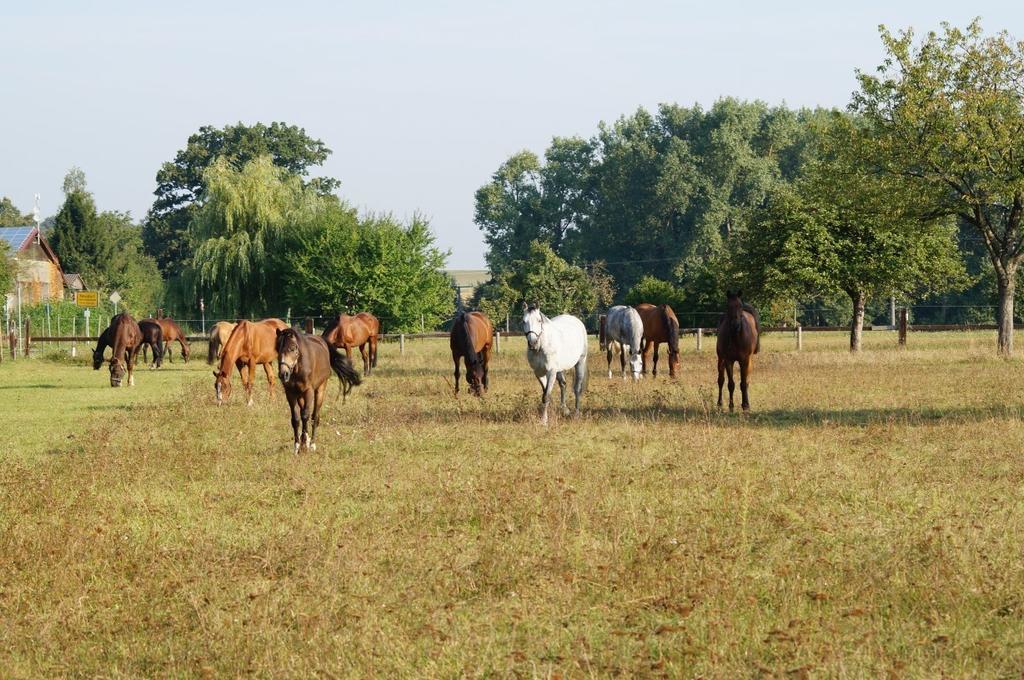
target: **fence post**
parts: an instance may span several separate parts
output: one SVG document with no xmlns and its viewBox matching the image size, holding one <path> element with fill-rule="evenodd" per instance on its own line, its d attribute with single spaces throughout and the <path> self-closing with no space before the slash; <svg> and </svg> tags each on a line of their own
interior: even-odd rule
<svg viewBox="0 0 1024 680">
<path fill-rule="evenodd" d="M 496 331 L 495 336 L 495 352 L 500 354 L 501 342 L 501 331 Z"/>
<path fill-rule="evenodd" d="M 900 347 L 906 346 L 907 340 L 908 314 L 908 310 L 905 306 L 899 309 L 899 327 L 898 342 Z"/>
<path fill-rule="evenodd" d="M 307 317 L 305 321 L 305 332 L 308 334 L 313 334 L 314 330 L 314 323 L 312 318 Z"/>
<path fill-rule="evenodd" d="M 702 328 L 698 327 L 696 331 L 697 349 L 698 352 L 703 350 L 702 349 L 703 332 Z"/>
<path fill-rule="evenodd" d="M 505 326 L 505 332 L 508 333 L 510 332 L 510 317 L 507 313 L 506 315 Z"/>
<path fill-rule="evenodd" d="M 798 351 L 802 351 L 802 325 L 798 325 L 796 328 L 796 346 Z"/>
<path fill-rule="evenodd" d="M 405 333 L 401 333 L 399 338 L 400 344 L 400 355 L 404 355 L 405 337 Z"/>
<path fill-rule="evenodd" d="M 17 336 L 16 331 L 12 328 L 9 333 L 9 339 L 10 355 L 12 360 L 17 358 Z"/>
<path fill-rule="evenodd" d="M 25 358 L 30 357 L 31 335 L 31 317 L 27 317 L 25 321 L 23 344 L 23 349 Z"/>
</svg>

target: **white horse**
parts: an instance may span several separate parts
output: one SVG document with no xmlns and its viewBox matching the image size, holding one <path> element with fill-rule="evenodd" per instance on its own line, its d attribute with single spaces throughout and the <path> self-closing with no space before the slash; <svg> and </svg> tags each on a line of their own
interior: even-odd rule
<svg viewBox="0 0 1024 680">
<path fill-rule="evenodd" d="M 618 305 L 609 309 L 603 321 L 601 330 L 603 338 L 607 344 L 608 378 L 612 377 L 611 361 L 617 344 L 620 355 L 621 376 L 625 379 L 626 353 L 626 348 L 629 347 L 629 362 L 633 380 L 639 380 L 642 376 L 642 347 L 643 327 L 642 320 L 639 314 L 632 306 Z"/>
<path fill-rule="evenodd" d="M 575 368 L 573 390 L 575 397 L 575 414 L 580 414 L 580 401 L 586 379 L 588 343 L 586 329 L 581 320 L 571 315 L 561 315 L 549 320 L 534 304 L 528 307 L 524 304 L 523 328 L 527 342 L 527 359 L 541 385 L 543 392 L 541 411 L 542 424 L 548 423 L 547 410 L 555 380 L 560 386 L 562 410 L 567 412 L 564 370 Z"/>
</svg>

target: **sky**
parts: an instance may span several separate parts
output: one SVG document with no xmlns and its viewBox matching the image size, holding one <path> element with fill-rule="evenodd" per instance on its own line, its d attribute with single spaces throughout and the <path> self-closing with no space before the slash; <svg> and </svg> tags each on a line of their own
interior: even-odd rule
<svg viewBox="0 0 1024 680">
<path fill-rule="evenodd" d="M 920 1 L 794 2 L 505 1 L 279 2 L 146 2 L 61 2 L 0 0 L 0 192 L 26 212 L 39 192 L 42 216 L 54 215 L 62 203 L 61 182 L 70 166 L 82 167 L 100 210 L 127 210 L 140 220 L 152 202 L 156 171 L 203 125 L 285 121 L 324 141 L 333 152 L 319 173 L 340 179 L 342 197 L 362 210 L 429 217 L 440 247 L 450 251 L 449 268 L 483 268 L 485 246 L 473 219 L 475 192 L 510 155 L 525 148 L 541 155 L 553 136 L 593 136 L 599 123 L 663 103 L 709 106 L 724 95 L 798 107 L 844 107 L 856 88 L 855 69 L 872 70 L 883 60 L 877 25 L 927 32 L 945 21 L 962 26 L 978 15 L 987 31 L 1005 30 L 1024 39 L 1024 3 Z"/>
</svg>

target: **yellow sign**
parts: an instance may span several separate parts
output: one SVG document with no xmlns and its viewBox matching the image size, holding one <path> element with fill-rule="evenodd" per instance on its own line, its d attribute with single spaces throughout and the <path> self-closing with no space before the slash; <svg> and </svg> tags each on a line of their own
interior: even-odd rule
<svg viewBox="0 0 1024 680">
<path fill-rule="evenodd" d="M 98 307 L 99 300 L 98 299 L 98 291 L 77 291 L 75 294 L 75 301 L 77 306 L 82 307 L 93 308 Z"/>
</svg>

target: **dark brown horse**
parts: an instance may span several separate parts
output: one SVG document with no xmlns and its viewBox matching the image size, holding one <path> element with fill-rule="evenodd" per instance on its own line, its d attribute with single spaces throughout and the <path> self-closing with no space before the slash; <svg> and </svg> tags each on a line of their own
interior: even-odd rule
<svg viewBox="0 0 1024 680">
<path fill-rule="evenodd" d="M 163 340 L 167 359 L 170 363 L 173 353 L 171 346 L 173 342 L 177 341 L 181 347 L 181 353 L 187 365 L 190 355 L 190 347 L 186 336 L 177 323 L 172 319 L 168 317 L 164 317 L 155 320 L 161 327 L 163 334 Z"/>
<path fill-rule="evenodd" d="M 275 347 L 277 330 L 283 330 L 289 326 L 279 319 L 266 319 L 258 322 L 239 321 L 228 339 L 221 353 L 219 369 L 214 371 L 215 381 L 215 391 L 218 405 L 230 396 L 232 366 L 237 367 L 247 396 L 247 405 L 253 405 L 252 394 L 255 368 L 257 364 L 263 365 L 267 377 L 269 394 L 273 398 L 274 379 L 271 364 L 278 358 Z M 248 367 L 248 375 L 242 370 Z"/>
<path fill-rule="evenodd" d="M 363 362 L 363 370 L 366 375 L 370 375 L 377 364 L 377 347 L 380 330 L 380 322 L 376 317 L 367 312 L 361 312 L 355 315 L 340 314 L 329 323 L 322 336 L 331 347 L 343 349 L 351 362 L 352 356 L 352 349 L 358 346 Z"/>
<path fill-rule="evenodd" d="M 159 368 L 162 364 L 162 360 L 164 351 L 162 329 L 160 325 L 153 319 L 143 319 L 138 322 L 142 337 L 141 347 L 144 357 L 144 361 L 148 361 L 147 353 L 147 349 L 152 349 L 153 353 L 153 363 L 150 368 Z"/>
<path fill-rule="evenodd" d="M 94 370 L 98 370 L 103 361 L 105 348 L 109 346 L 113 350 L 109 361 L 110 383 L 112 387 L 119 387 L 127 373 L 127 385 L 134 386 L 133 372 L 137 355 L 142 342 L 142 333 L 137 322 L 127 313 L 122 313 L 112 318 L 110 325 L 100 335 L 98 344 L 93 353 L 93 364 Z"/>
<path fill-rule="evenodd" d="M 278 356 L 278 370 L 280 379 L 289 403 L 294 440 L 294 453 L 299 453 L 300 449 L 316 450 L 315 436 L 326 391 L 327 382 L 333 371 L 347 388 L 345 392 L 360 384 L 359 376 L 348 359 L 329 346 L 322 337 L 306 334 L 291 328 L 276 330 L 275 350 Z M 298 427 L 301 419 L 301 435 Z"/>
<path fill-rule="evenodd" d="M 740 384 L 742 395 L 742 410 L 747 411 L 750 407 L 748 393 L 748 381 L 752 365 L 752 357 L 759 352 L 759 338 L 760 334 L 759 315 L 753 307 L 742 302 L 742 291 L 727 293 L 727 309 L 719 321 L 717 333 L 718 379 L 719 394 L 718 399 L 719 408 L 723 407 L 723 384 L 728 373 L 729 401 L 730 412 L 734 409 L 734 383 L 733 364 L 738 362 L 740 369 Z"/>
<path fill-rule="evenodd" d="M 643 373 L 647 373 L 648 365 L 652 365 L 652 374 L 656 377 L 660 343 L 667 343 L 669 355 L 669 367 L 670 377 L 675 377 L 680 363 L 679 343 L 679 323 L 671 307 L 666 304 L 656 306 L 648 303 L 642 303 L 634 306 L 642 318 L 643 328 L 643 355 L 642 359 Z M 650 359 L 653 351 L 653 365 Z"/>
<path fill-rule="evenodd" d="M 454 364 L 455 394 L 459 393 L 460 367 L 460 359 L 463 359 L 466 367 L 466 378 L 469 385 L 471 394 L 481 397 L 488 387 L 488 368 L 492 346 L 493 326 L 488 317 L 480 311 L 460 313 L 455 319 L 450 334 L 450 345 Z"/>
</svg>

